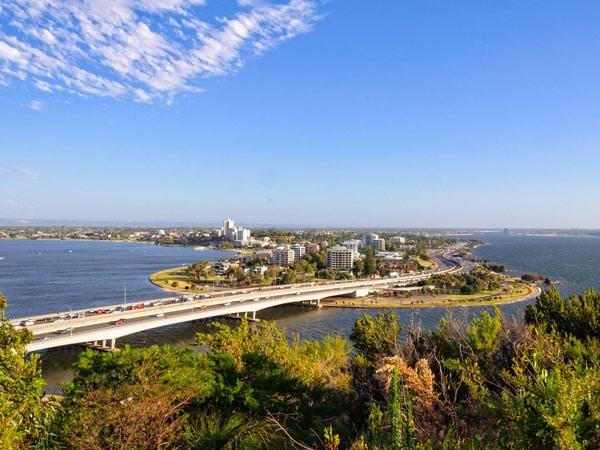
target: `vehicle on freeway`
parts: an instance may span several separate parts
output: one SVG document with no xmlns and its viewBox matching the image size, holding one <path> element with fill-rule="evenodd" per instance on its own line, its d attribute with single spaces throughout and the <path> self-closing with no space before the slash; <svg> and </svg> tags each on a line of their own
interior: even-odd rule
<svg viewBox="0 0 600 450">
<path fill-rule="evenodd" d="M 67 334 L 71 332 L 72 332 L 72 328 L 68 327 L 69 328 L 66 328 L 57 332 L 57 334 Z"/>
<path fill-rule="evenodd" d="M 125 321 L 124 319 L 120 319 L 116 321 L 115 320 L 114 325 L 120 325 L 124 323 Z"/>
<path fill-rule="evenodd" d="M 164 317 L 164 313 L 159 313 L 155 314 L 155 317 L 159 318 Z"/>
<path fill-rule="evenodd" d="M 28 320 L 23 322 L 23 325 L 26 326 L 34 325 L 35 322 L 32 320 Z"/>
</svg>

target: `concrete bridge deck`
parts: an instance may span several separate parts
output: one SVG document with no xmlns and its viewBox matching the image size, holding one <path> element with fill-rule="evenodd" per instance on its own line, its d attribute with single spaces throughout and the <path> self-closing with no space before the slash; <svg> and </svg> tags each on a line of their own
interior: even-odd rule
<svg viewBox="0 0 600 450">
<path fill-rule="evenodd" d="M 12 319 L 11 324 L 16 327 L 27 327 L 33 334 L 35 339 L 26 346 L 29 351 L 37 351 L 62 346 L 78 344 L 95 345 L 106 348 L 114 348 L 117 338 L 151 329 L 189 321 L 233 315 L 244 315 L 254 319 L 258 311 L 275 306 L 293 303 L 306 303 L 319 306 L 322 299 L 330 297 L 345 296 L 366 296 L 370 290 L 382 289 L 391 286 L 404 286 L 430 277 L 434 272 L 428 271 L 422 273 L 405 275 L 401 277 L 316 284 L 289 285 L 246 289 L 225 292 L 211 293 L 209 298 L 201 298 L 190 294 L 127 304 L 118 304 L 79 310 Z M 461 267 L 456 264 L 439 270 L 434 273 L 457 271 Z"/>
</svg>

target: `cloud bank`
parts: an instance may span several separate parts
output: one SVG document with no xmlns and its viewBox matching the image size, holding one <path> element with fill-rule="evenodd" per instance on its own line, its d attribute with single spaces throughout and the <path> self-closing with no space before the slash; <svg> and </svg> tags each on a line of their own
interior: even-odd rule
<svg viewBox="0 0 600 450">
<path fill-rule="evenodd" d="M 308 32 L 321 17 L 319 12 L 320 0 L 290 0 L 284 3 L 273 3 L 257 0 L 239 0 L 235 10 L 220 15 L 213 9 L 224 6 L 220 1 L 211 2 L 210 8 L 207 0 L 0 0 L 0 86 L 9 86 L 13 83 L 24 82 L 47 94 L 60 92 L 87 97 L 127 98 L 142 102 L 169 101 L 182 92 L 201 92 L 201 79 L 217 76 L 226 76 L 239 70 L 248 59 L 265 53 L 285 41 Z"/>
<path fill-rule="evenodd" d="M 21 167 L 5 168 L 0 167 L 0 178 L 25 178 L 36 179 L 40 177 L 40 174 L 29 169 Z"/>
</svg>

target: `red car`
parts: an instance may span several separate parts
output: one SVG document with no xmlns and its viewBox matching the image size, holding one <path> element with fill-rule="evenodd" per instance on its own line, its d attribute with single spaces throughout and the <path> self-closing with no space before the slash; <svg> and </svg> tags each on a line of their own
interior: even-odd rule
<svg viewBox="0 0 600 450">
<path fill-rule="evenodd" d="M 125 321 L 124 319 L 120 319 L 116 321 L 115 320 L 114 325 L 119 325 L 124 323 Z"/>
</svg>

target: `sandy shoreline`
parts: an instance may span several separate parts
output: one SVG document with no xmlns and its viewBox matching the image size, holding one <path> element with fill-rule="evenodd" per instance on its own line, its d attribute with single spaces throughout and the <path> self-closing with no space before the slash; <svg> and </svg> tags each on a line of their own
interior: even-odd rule
<svg viewBox="0 0 600 450">
<path fill-rule="evenodd" d="M 442 296 L 422 296 L 411 298 L 394 299 L 393 297 L 383 297 L 371 296 L 357 299 L 339 297 L 334 299 L 321 301 L 321 306 L 326 307 L 355 308 L 369 308 L 380 309 L 391 308 L 395 309 L 404 308 L 408 308 L 412 309 L 419 308 L 446 307 L 456 307 L 510 304 L 525 301 L 537 297 L 541 292 L 541 288 L 537 286 L 523 285 L 527 288 L 527 292 L 517 297 L 509 296 L 505 299 L 500 298 L 484 299 L 462 299 L 454 300 L 446 298 Z"/>
</svg>

